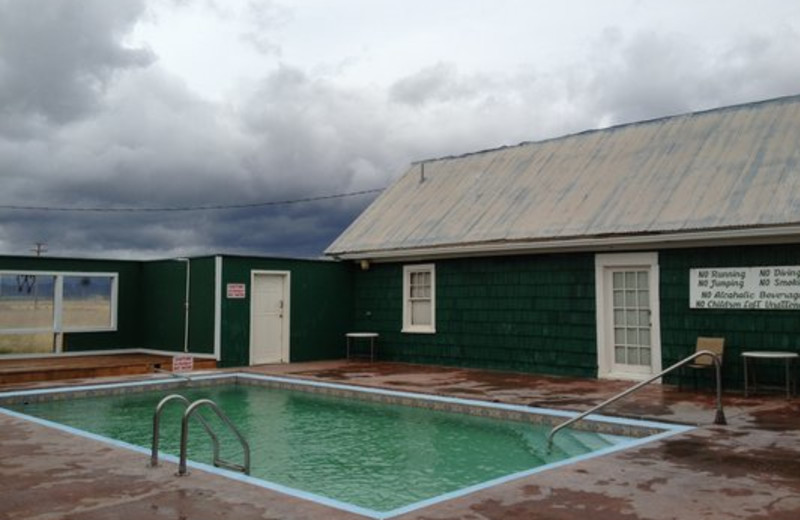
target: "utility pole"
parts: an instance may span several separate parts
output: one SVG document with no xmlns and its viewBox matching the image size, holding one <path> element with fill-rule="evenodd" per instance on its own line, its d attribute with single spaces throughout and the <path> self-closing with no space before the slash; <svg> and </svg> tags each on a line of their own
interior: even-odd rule
<svg viewBox="0 0 800 520">
<path fill-rule="evenodd" d="M 46 243 L 40 242 L 36 242 L 31 250 L 37 257 L 41 256 L 42 254 L 47 252 L 47 247 Z"/>
<path fill-rule="evenodd" d="M 36 242 L 31 250 L 38 258 L 47 251 L 47 245 L 42 242 Z M 34 310 L 38 309 L 38 286 L 35 275 L 30 275 L 33 277 L 34 301 Z"/>
</svg>

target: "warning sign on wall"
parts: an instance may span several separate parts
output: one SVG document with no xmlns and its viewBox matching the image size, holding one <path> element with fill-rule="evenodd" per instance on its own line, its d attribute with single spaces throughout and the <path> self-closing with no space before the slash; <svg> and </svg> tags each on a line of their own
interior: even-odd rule
<svg viewBox="0 0 800 520">
<path fill-rule="evenodd" d="M 172 372 L 191 372 L 193 369 L 193 356 L 174 356 L 172 362 Z"/>
<path fill-rule="evenodd" d="M 246 285 L 242 283 L 228 283 L 226 293 L 228 299 L 244 299 L 246 296 Z"/>
<path fill-rule="evenodd" d="M 800 310 L 800 266 L 766 266 L 764 267 L 716 268 L 690 269 L 690 308 L 701 309 L 740 309 L 763 310 Z"/>
</svg>

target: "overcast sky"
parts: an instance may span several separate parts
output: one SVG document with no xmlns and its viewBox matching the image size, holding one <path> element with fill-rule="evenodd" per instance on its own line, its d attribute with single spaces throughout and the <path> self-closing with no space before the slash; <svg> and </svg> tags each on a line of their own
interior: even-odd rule
<svg viewBox="0 0 800 520">
<path fill-rule="evenodd" d="M 0 0 L 0 207 L 0 254 L 29 254 L 34 242 L 46 242 L 49 255 L 142 258 L 224 253 L 316 257 L 373 198 L 374 194 L 313 202 L 216 211 L 166 212 L 73 212 L 6 209 L 10 206 L 65 208 L 163 208 L 256 203 L 310 198 L 386 187 L 413 161 L 479 150 L 649 118 L 800 93 L 800 1 L 789 0 L 281 0 Z"/>
</svg>

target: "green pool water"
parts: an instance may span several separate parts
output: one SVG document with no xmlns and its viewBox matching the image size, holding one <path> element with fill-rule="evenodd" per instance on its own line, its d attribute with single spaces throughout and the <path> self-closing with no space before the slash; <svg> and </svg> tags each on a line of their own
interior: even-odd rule
<svg viewBox="0 0 800 520">
<path fill-rule="evenodd" d="M 214 400 L 240 429 L 251 444 L 252 475 L 265 480 L 377 511 L 387 511 L 500 477 L 609 446 L 626 439 L 586 432 L 570 430 L 558 436 L 555 449 L 547 453 L 545 438 L 547 430 L 531 424 L 499 420 L 420 408 L 391 405 L 254 386 L 229 384 L 214 387 L 84 398 L 18 405 L 9 408 L 20 412 L 147 448 L 151 445 L 152 416 L 158 400 L 171 393 L 180 393 L 191 399 L 208 398 Z M 179 427 L 183 406 L 173 402 L 165 408 L 161 423 L 163 452 L 178 455 Z M 190 428 L 189 459 L 211 463 L 211 444 L 205 432 L 196 424 Z M 227 436 L 213 414 L 206 411 L 204 415 L 220 434 L 225 458 L 238 462 L 242 460 L 238 444 L 232 436 Z"/>
</svg>

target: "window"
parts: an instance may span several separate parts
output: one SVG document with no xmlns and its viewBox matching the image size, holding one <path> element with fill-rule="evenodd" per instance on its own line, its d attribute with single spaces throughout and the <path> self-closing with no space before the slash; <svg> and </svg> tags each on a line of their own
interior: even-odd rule
<svg viewBox="0 0 800 520">
<path fill-rule="evenodd" d="M 404 300 L 403 313 L 403 332 L 422 333 L 435 333 L 435 266 L 431 264 L 404 266 L 403 296 Z"/>
<path fill-rule="evenodd" d="M 91 273 L 16 271 L 0 272 L 0 353 L 23 353 L 53 349 L 53 334 L 68 332 L 116 331 L 117 285 L 118 274 L 114 273 Z"/>
<path fill-rule="evenodd" d="M 113 300 L 115 278 L 111 276 L 86 274 L 75 276 L 66 274 L 63 278 L 62 303 L 62 325 L 64 331 L 82 331 L 107 330 L 113 328 Z"/>
</svg>

